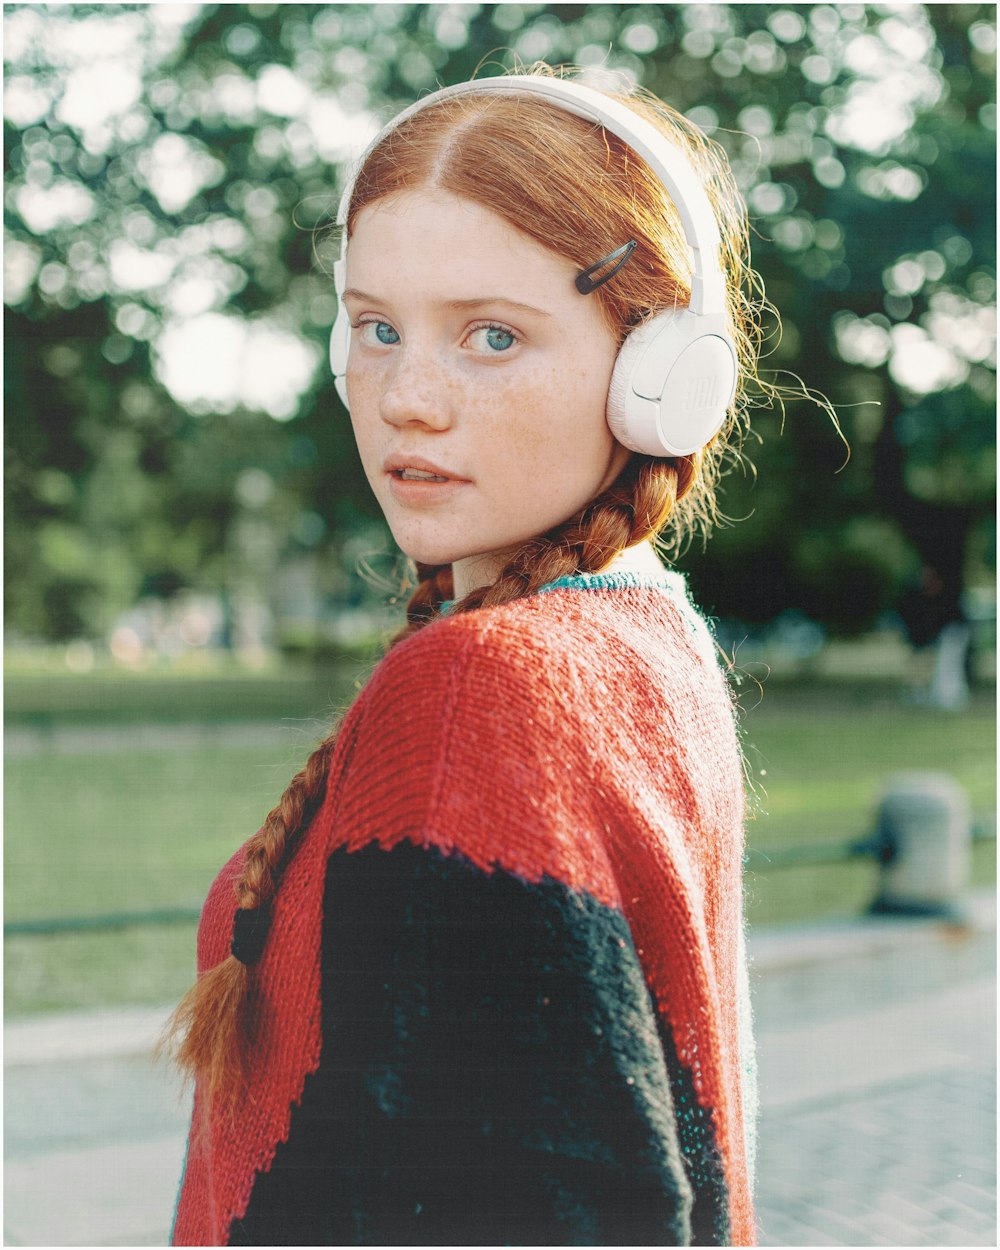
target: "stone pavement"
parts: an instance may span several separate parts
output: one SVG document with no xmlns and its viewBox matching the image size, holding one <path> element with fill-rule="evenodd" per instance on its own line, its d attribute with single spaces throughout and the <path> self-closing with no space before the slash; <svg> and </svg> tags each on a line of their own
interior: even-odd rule
<svg viewBox="0 0 1000 1250">
<path fill-rule="evenodd" d="M 996 907 L 993 892 L 972 898 L 966 930 L 934 922 L 883 917 L 771 931 L 751 937 L 761 1094 L 757 1205 L 761 1245 L 996 1246 Z"/>
<path fill-rule="evenodd" d="M 937 923 L 883 918 L 806 926 L 751 935 L 762 1110 L 757 1164 L 760 1241 L 763 1246 L 968 1246 L 996 1244 L 995 1185 L 995 902 L 981 895 L 975 899 L 968 930 Z M 150 1047 L 166 1014 L 162 1011 L 135 1009 L 11 1022 L 5 1043 L 5 1246 L 165 1245 L 182 1162 L 188 1103 L 171 1074 L 149 1062 Z"/>
</svg>

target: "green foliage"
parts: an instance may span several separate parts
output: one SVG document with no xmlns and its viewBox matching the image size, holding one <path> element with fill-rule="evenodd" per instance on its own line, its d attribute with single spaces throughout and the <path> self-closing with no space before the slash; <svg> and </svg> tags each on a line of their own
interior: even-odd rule
<svg viewBox="0 0 1000 1250">
<path fill-rule="evenodd" d="M 995 25 L 992 5 L 270 4 L 184 6 L 6 5 L 6 406 L 8 625 L 20 635 L 53 639 L 100 635 L 140 596 L 180 587 L 265 601 L 282 614 L 281 571 L 307 567 L 321 612 L 372 597 L 354 573 L 358 554 L 378 549 L 376 513 L 324 361 L 335 305 L 324 259 L 342 168 L 378 122 L 428 88 L 537 58 L 618 68 L 687 112 L 728 149 L 754 220 L 754 259 L 784 326 L 771 340 L 767 368 L 797 374 L 837 405 L 852 457 L 826 415 L 806 402 L 758 415 L 747 449 L 758 479 L 734 477 L 722 503 L 727 515 L 745 518 L 688 558 L 697 594 L 716 612 L 760 622 L 798 606 L 840 632 L 858 632 L 896 601 L 923 564 L 935 567 L 953 600 L 987 554 L 977 535 L 992 500 L 995 367 L 990 311 L 995 295 Z M 207 327 L 243 348 L 238 364 L 197 355 Z"/>
</svg>

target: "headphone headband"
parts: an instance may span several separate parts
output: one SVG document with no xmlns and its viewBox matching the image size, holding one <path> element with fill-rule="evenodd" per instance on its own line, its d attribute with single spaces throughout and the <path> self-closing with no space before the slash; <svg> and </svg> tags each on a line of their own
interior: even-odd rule
<svg viewBox="0 0 1000 1250">
<path fill-rule="evenodd" d="M 556 107 L 609 130 L 646 161 L 671 197 L 694 257 L 690 310 L 697 314 L 724 314 L 726 307 L 726 286 L 718 255 L 720 236 L 716 219 L 706 193 L 684 153 L 649 122 L 622 103 L 575 81 L 528 75 L 515 75 L 478 79 L 439 89 L 402 111 L 388 123 L 368 145 L 346 185 L 338 207 L 337 224 L 345 227 L 357 174 L 375 147 L 400 124 L 426 107 L 444 99 L 467 95 L 534 95 L 547 100 Z M 341 255 L 346 249 L 346 229 L 342 241 Z"/>
</svg>

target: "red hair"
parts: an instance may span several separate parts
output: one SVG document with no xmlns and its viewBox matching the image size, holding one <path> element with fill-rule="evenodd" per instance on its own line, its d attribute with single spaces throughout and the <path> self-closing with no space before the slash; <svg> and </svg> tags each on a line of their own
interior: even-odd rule
<svg viewBox="0 0 1000 1250">
<path fill-rule="evenodd" d="M 652 313 L 689 303 L 691 266 L 681 222 L 657 178 L 619 137 L 536 98 L 473 94 L 428 105 L 385 136 L 366 160 L 355 183 L 346 226 L 349 236 L 359 212 L 367 205 L 404 190 L 434 186 L 485 207 L 582 270 L 632 238 L 638 244 L 628 263 L 594 294 L 619 340 Z M 755 377 L 759 342 L 755 280 L 748 264 L 746 212 L 723 151 L 684 117 L 651 95 L 637 92 L 617 97 L 650 121 L 686 152 L 714 206 L 723 240 L 721 258 L 727 277 L 730 329 L 741 363 L 741 381 L 726 425 L 708 448 L 683 458 L 632 457 L 613 486 L 564 523 L 516 549 L 491 585 L 478 588 L 454 606 L 458 612 L 510 602 L 566 574 L 601 571 L 625 549 L 669 529 L 666 544 L 677 547 L 699 529 L 706 533 L 716 516 L 715 486 L 721 461 L 746 404 L 746 380 Z M 249 1039 L 247 998 L 254 974 L 232 956 L 202 975 L 172 1017 L 180 1064 L 204 1078 L 210 1097 L 236 1094 Z M 333 734 L 318 747 L 250 843 L 233 903 L 256 908 L 272 897 L 283 865 L 323 799 Z M 407 609 L 407 623 L 394 642 L 427 625 L 452 593 L 451 567 L 418 566 L 418 585 Z"/>
</svg>

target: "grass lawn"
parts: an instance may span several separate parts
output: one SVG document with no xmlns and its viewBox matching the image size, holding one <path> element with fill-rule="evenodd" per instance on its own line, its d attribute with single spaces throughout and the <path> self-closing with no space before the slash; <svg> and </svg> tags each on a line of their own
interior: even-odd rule
<svg viewBox="0 0 1000 1250">
<path fill-rule="evenodd" d="M 118 750 L 11 754 L 5 765 L 5 830 L 6 917 L 7 921 L 199 905 L 215 872 L 261 820 L 318 738 L 324 710 L 344 703 L 357 676 L 356 668 L 331 677 L 229 684 L 223 718 L 309 718 L 278 731 L 273 745 L 226 745 L 224 734 L 201 745 L 137 750 L 125 734 Z M 970 711 L 955 715 L 901 705 L 896 695 L 861 687 L 799 689 L 775 684 L 743 718 L 744 748 L 755 791 L 748 831 L 747 898 L 752 925 L 861 912 L 875 891 L 876 869 L 871 862 L 767 870 L 766 849 L 789 844 L 851 841 L 867 834 L 879 790 L 888 774 L 913 768 L 949 771 L 967 788 L 977 813 L 991 817 L 995 806 L 995 730 L 992 701 L 982 695 Z M 194 924 L 186 923 L 77 934 L 9 938 L 5 944 L 6 1008 L 13 1013 L 125 1002 L 163 1002 L 175 998 L 194 977 Z M 60 705 L 71 704 L 75 724 L 159 719 L 164 697 L 170 710 L 162 719 L 195 721 L 203 708 L 219 709 L 194 682 L 149 682 L 127 679 L 128 698 L 108 697 L 106 684 L 67 679 L 8 690 L 8 724 L 61 722 Z M 982 884 L 994 880 L 995 842 L 975 847 L 974 879 Z"/>
<path fill-rule="evenodd" d="M 224 722 L 245 720 L 328 719 L 334 711 L 350 702 L 353 690 L 359 688 L 371 666 L 360 659 L 337 668 L 311 672 L 307 667 L 282 669 L 279 673 L 255 674 L 241 669 L 216 667 L 210 672 L 133 672 L 103 668 L 82 674 L 65 671 L 50 673 L 7 671 L 4 680 L 4 705 L 6 725 L 44 727 L 59 725 L 119 724 L 140 721 L 161 723 Z"/>
<path fill-rule="evenodd" d="M 948 772 L 967 790 L 976 818 L 993 821 L 996 801 L 996 723 L 992 699 L 980 695 L 970 710 L 957 714 L 903 705 L 896 694 L 866 695 L 862 688 L 827 689 L 818 700 L 813 690 L 775 687 L 744 718 L 743 747 L 752 781 L 751 818 L 747 827 L 748 858 L 745 879 L 750 924 L 773 924 L 813 917 L 858 914 L 873 900 L 878 871 L 871 860 L 768 871 L 766 849 L 795 844 L 848 842 L 861 839 L 873 831 L 875 809 L 885 781 L 895 773 L 913 771 Z M 973 852 L 973 883 L 986 885 L 995 879 L 996 841 L 976 843 Z"/>
<path fill-rule="evenodd" d="M 5 920 L 11 921 L 176 907 L 199 907 L 217 870 L 260 823 L 316 740 L 296 735 L 273 746 L 172 748 L 161 750 L 27 755 L 8 758 L 5 773 Z M 169 1000 L 187 986 L 194 976 L 194 923 L 48 936 L 12 936 L 5 942 L 5 1005 L 10 1012 L 110 1003 Z"/>
</svg>

